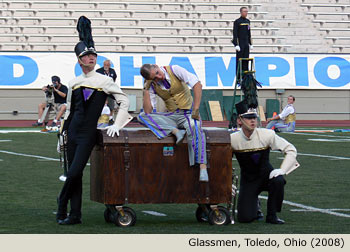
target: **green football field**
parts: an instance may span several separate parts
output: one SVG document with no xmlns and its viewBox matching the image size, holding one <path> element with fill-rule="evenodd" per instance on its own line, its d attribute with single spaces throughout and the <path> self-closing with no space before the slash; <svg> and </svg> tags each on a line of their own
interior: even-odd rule
<svg viewBox="0 0 350 252">
<path fill-rule="evenodd" d="M 349 184 L 350 172 L 350 133 L 307 133 L 285 134 L 279 134 L 295 145 L 299 153 L 298 160 L 302 166 L 286 177 L 285 200 L 282 211 L 278 216 L 286 221 L 286 225 L 273 225 L 260 221 L 248 224 L 237 223 L 224 226 L 211 226 L 207 223 L 198 223 L 195 217 L 196 204 L 127 205 L 136 211 L 137 221 L 134 227 L 122 228 L 105 222 L 103 217 L 104 205 L 89 200 L 89 167 L 87 166 L 84 172 L 83 216 L 81 225 L 67 226 L 60 226 L 55 222 L 56 198 L 63 184 L 58 178 L 63 172 L 59 164 L 59 157 L 56 151 L 57 137 L 55 133 L 20 133 L 0 133 L 0 190 L 1 194 L 0 203 L 0 233 L 30 234 L 37 233 L 41 234 L 50 233 L 103 233 L 107 234 L 126 233 L 159 233 L 277 233 L 281 234 L 292 233 L 350 233 L 350 188 Z M 270 159 L 276 169 L 282 161 L 283 155 L 279 153 L 273 152 Z M 266 194 L 262 194 L 261 200 L 263 212 L 266 213 Z M 152 211 L 163 216 L 152 215 L 142 211 Z M 237 161 L 233 160 L 234 167 L 238 167 Z"/>
</svg>

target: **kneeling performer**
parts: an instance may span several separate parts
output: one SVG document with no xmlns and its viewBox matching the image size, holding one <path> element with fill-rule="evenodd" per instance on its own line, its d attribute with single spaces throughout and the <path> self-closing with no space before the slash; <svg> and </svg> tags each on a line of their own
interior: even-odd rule
<svg viewBox="0 0 350 252">
<path fill-rule="evenodd" d="M 278 218 L 276 213 L 281 211 L 284 194 L 284 186 L 286 182 L 283 176 L 288 174 L 299 166 L 296 160 L 297 153 L 296 149 L 291 143 L 280 137 L 272 130 L 257 128 L 257 113 L 255 108 L 248 108 L 247 104 L 244 100 L 236 105 L 237 114 L 239 115 L 237 124 L 241 125 L 241 131 L 231 134 L 231 144 L 234 153 L 240 165 L 241 171 L 240 187 L 238 201 L 238 213 L 237 217 L 239 222 L 252 222 L 258 218 L 258 195 L 263 191 L 268 191 L 267 210 L 266 223 L 281 224 L 285 222 Z M 282 151 L 286 156 L 279 169 L 274 169 L 269 161 L 269 157 L 270 149 Z"/>
</svg>

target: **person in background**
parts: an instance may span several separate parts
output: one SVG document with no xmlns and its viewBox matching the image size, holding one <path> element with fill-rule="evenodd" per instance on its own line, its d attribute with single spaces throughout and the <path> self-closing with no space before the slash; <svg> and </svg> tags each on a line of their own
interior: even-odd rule
<svg viewBox="0 0 350 252">
<path fill-rule="evenodd" d="M 295 130 L 296 118 L 296 111 L 294 107 L 295 98 L 293 95 L 289 95 L 291 96 L 288 96 L 287 105 L 280 114 L 277 115 L 271 118 L 268 118 L 267 121 L 268 123 L 266 127 L 268 129 L 272 129 L 274 126 L 276 132 L 294 132 Z"/>
<path fill-rule="evenodd" d="M 108 76 L 112 78 L 115 83 L 117 76 L 117 75 L 114 69 L 112 68 L 111 67 L 111 61 L 107 59 L 103 63 L 103 67 L 100 68 L 95 71 L 97 72 L 104 75 Z"/>
<path fill-rule="evenodd" d="M 101 115 L 99 118 L 97 123 L 97 127 L 98 129 L 102 129 L 108 126 L 109 125 L 109 121 L 111 118 L 110 114 L 110 110 L 108 106 L 108 102 L 106 99 L 106 102 L 102 110 Z"/>
<path fill-rule="evenodd" d="M 233 28 L 233 37 L 232 42 L 235 47 L 236 53 L 236 72 L 238 67 L 240 58 L 249 58 L 250 49 L 251 50 L 253 50 L 253 48 L 251 36 L 251 32 L 250 21 L 247 17 L 248 13 L 248 8 L 246 7 L 241 7 L 240 10 L 240 18 L 239 18 L 234 21 Z M 242 61 L 242 71 L 244 71 L 248 70 L 248 62 L 246 61 Z"/>
<path fill-rule="evenodd" d="M 115 83 L 117 76 L 117 75 L 114 69 L 112 68 L 111 67 L 111 61 L 107 59 L 103 63 L 103 67 L 100 68 L 96 70 L 96 72 L 110 77 L 112 78 Z M 115 101 L 112 97 L 108 96 L 107 100 L 108 102 L 108 106 L 110 110 L 110 114 L 111 118 L 109 122 L 111 124 L 113 124 L 113 113 L 116 113 L 115 105 L 116 105 Z"/>
<path fill-rule="evenodd" d="M 38 121 L 35 123 L 31 125 L 35 127 L 39 126 L 43 126 L 44 120 L 46 124 L 48 119 L 49 114 L 49 110 L 43 121 L 42 120 L 41 122 L 43 113 L 46 107 L 47 105 L 48 107 L 49 98 L 51 98 L 53 92 L 54 99 L 54 103 L 52 108 L 54 108 L 57 113 L 51 125 L 51 127 L 56 127 L 58 122 L 64 114 L 66 110 L 66 98 L 68 90 L 68 88 L 60 82 L 60 78 L 57 76 L 52 76 L 51 78 L 52 82 L 53 83 L 43 87 L 42 90 L 45 92 L 47 101 L 38 105 Z"/>
</svg>

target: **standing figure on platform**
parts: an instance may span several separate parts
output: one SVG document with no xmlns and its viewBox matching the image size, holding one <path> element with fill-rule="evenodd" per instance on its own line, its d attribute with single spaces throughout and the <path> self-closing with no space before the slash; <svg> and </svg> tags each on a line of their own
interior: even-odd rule
<svg viewBox="0 0 350 252">
<path fill-rule="evenodd" d="M 179 144 L 187 132 L 187 137 L 189 156 L 190 167 L 198 163 L 200 167 L 200 173 L 199 180 L 206 182 L 209 180 L 207 170 L 206 143 L 205 135 L 202 129 L 202 123 L 199 112 L 199 108 L 201 100 L 202 90 L 202 85 L 196 76 L 178 65 L 160 67 L 153 64 L 145 64 L 141 67 L 140 74 L 145 78 L 145 83 L 143 95 L 143 106 L 144 112 L 140 113 L 138 117 L 139 122 L 146 126 L 160 139 L 164 138 L 171 134 L 175 135 L 177 139 L 175 144 Z M 168 112 L 164 113 L 151 113 L 156 106 L 157 95 L 165 102 Z M 194 97 L 193 99 L 188 85 L 193 89 Z"/>
<path fill-rule="evenodd" d="M 240 10 L 241 17 L 235 20 L 233 26 L 233 36 L 232 43 L 234 44 L 236 52 L 236 75 L 238 74 L 237 71 L 238 66 L 239 58 L 249 58 L 249 54 L 250 50 L 253 50 L 251 35 L 250 21 L 251 20 L 247 19 L 248 11 L 247 7 L 241 7 Z M 240 70 L 244 71 L 248 70 L 248 62 L 244 61 L 242 61 L 242 69 Z"/>
<path fill-rule="evenodd" d="M 281 113 L 271 118 L 268 118 L 267 121 L 268 123 L 266 127 L 268 129 L 272 129 L 274 126 L 276 132 L 295 132 L 296 112 L 294 106 L 295 98 L 293 95 L 289 95 L 291 96 L 288 96 L 288 103 Z"/>
<path fill-rule="evenodd" d="M 108 136 L 119 135 L 119 130 L 131 119 L 128 113 L 129 101 L 127 97 L 118 86 L 114 83 L 113 79 L 95 72 L 94 69 L 96 64 L 97 54 L 91 34 L 91 21 L 82 15 L 78 21 L 77 27 L 79 34 L 80 42 L 76 44 L 75 51 L 78 61 L 82 69 L 83 73 L 69 82 L 69 86 L 67 98 L 67 109 L 62 130 L 67 132 L 67 148 L 68 168 L 67 177 L 62 189 L 58 197 L 58 209 L 56 217 L 58 224 L 64 225 L 81 224 L 82 186 L 82 181 L 83 171 L 86 165 L 96 141 L 97 133 L 97 122 L 106 101 L 107 95 L 113 95 L 117 102 L 121 105 L 114 124 L 106 127 Z M 67 216 L 67 206 L 69 202 L 71 208 L 69 216 Z"/>
<path fill-rule="evenodd" d="M 267 210 L 266 222 L 273 224 L 282 224 L 285 222 L 278 218 L 276 213 L 281 211 L 284 194 L 284 186 L 286 182 L 283 176 L 290 173 L 300 165 L 296 160 L 297 152 L 295 147 L 284 139 L 278 136 L 274 131 L 261 128 L 257 128 L 257 114 L 256 109 L 248 106 L 246 101 L 244 100 L 236 105 L 236 109 L 239 116 L 238 121 L 242 128 L 239 132 L 231 133 L 231 146 L 241 168 L 241 175 L 238 202 L 238 213 L 237 217 L 239 222 L 251 222 L 259 218 L 258 199 L 259 194 L 263 191 L 268 191 Z M 278 150 L 284 153 L 284 159 L 279 169 L 274 169 L 269 161 L 270 150 Z"/>
</svg>

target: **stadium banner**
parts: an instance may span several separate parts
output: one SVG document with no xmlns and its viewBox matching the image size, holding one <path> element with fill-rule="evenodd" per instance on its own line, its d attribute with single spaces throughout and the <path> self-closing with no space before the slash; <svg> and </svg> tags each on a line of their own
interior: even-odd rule
<svg viewBox="0 0 350 252">
<path fill-rule="evenodd" d="M 350 89 L 350 55 L 320 54 L 252 54 L 255 60 L 256 79 L 262 83 L 264 89 Z M 155 63 L 159 65 L 179 65 L 198 76 L 205 89 L 233 89 L 235 81 L 236 58 L 234 54 L 166 54 L 144 53 L 101 53 L 98 57 L 96 68 L 102 66 L 105 59 L 110 59 L 118 75 L 117 82 L 122 88 L 142 89 L 143 80 L 139 72 L 141 65 L 147 63 Z M 67 83 L 76 76 L 81 74 L 81 70 L 74 53 L 27 53 L 23 52 L 9 53 L 1 52 L 0 57 L 0 89 L 35 89 L 51 83 L 51 76 L 56 75 L 60 77 L 63 84 Z"/>
</svg>

